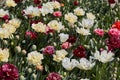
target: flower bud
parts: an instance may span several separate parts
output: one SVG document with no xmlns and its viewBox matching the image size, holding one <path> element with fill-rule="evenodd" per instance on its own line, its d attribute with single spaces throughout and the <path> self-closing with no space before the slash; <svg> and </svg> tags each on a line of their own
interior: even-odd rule
<svg viewBox="0 0 120 80">
<path fill-rule="evenodd" d="M 27 55 L 25 54 L 27 53 L 25 49 L 23 49 L 22 52 L 23 55 Z"/>
<path fill-rule="evenodd" d="M 91 47 L 89 45 L 85 45 L 83 46 L 89 49 Z"/>
<path fill-rule="evenodd" d="M 115 69 L 114 73 L 117 74 L 117 71 Z"/>
<path fill-rule="evenodd" d="M 16 35 L 16 37 L 19 41 L 20 38 L 19 35 Z"/>
<path fill-rule="evenodd" d="M 24 41 L 23 39 L 22 43 L 26 43 L 25 39 Z"/>
<path fill-rule="evenodd" d="M 32 50 L 36 50 L 37 48 L 37 46 L 36 45 L 32 45 Z"/>
<path fill-rule="evenodd" d="M 54 41 L 53 43 L 55 47 L 57 45 Z"/>
<path fill-rule="evenodd" d="M 22 61 L 22 65 L 23 64 L 26 62 Z"/>
<path fill-rule="evenodd" d="M 113 78 L 113 80 L 116 80 L 116 78 Z"/>
<path fill-rule="evenodd" d="M 70 0 L 67 0 L 68 3 Z"/>
<path fill-rule="evenodd" d="M 36 80 L 37 76 L 34 72 L 32 75 L 32 76 L 34 79 L 35 80 Z"/>
<path fill-rule="evenodd" d="M 20 77 L 20 80 L 26 80 L 24 76 L 22 74 Z"/>
<path fill-rule="evenodd" d="M 116 78 L 118 76 L 115 74 L 113 74 L 114 78 Z"/>
<path fill-rule="evenodd" d="M 36 65 L 36 69 L 42 71 L 43 71 L 43 66 L 41 65 Z"/>
<path fill-rule="evenodd" d="M 28 72 L 31 73 L 32 73 L 32 69 L 30 68 L 28 68 Z"/>
<path fill-rule="evenodd" d="M 115 69 L 116 72 L 118 68 L 117 67 L 113 68 Z"/>
<path fill-rule="evenodd" d="M 8 44 L 7 40 L 4 40 L 3 42 L 6 46 Z"/>
<path fill-rule="evenodd" d="M 11 42 L 11 45 L 14 45 L 14 42 Z"/>
<path fill-rule="evenodd" d="M 120 61 L 119 57 L 118 59 L 117 57 L 117 61 Z"/>
<path fill-rule="evenodd" d="M 67 74 L 65 71 L 63 75 L 66 76 Z"/>
<path fill-rule="evenodd" d="M 20 46 L 16 46 L 15 49 L 15 50 L 16 53 L 20 53 L 21 51 L 21 47 Z"/>
<path fill-rule="evenodd" d="M 45 21 L 48 19 L 44 18 L 42 19 Z"/>
<path fill-rule="evenodd" d="M 53 33 L 50 33 L 51 36 L 53 36 Z"/>
</svg>

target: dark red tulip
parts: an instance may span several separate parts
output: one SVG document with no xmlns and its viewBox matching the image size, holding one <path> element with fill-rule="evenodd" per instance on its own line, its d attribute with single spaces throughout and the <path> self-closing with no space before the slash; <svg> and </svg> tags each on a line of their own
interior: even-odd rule
<svg viewBox="0 0 120 80">
<path fill-rule="evenodd" d="M 61 0 L 51 0 L 49 1 L 54 1 L 61 2 Z"/>
<path fill-rule="evenodd" d="M 35 5 L 36 4 L 38 4 L 42 1 L 38 0 L 34 0 Z"/>
<path fill-rule="evenodd" d="M 9 19 L 9 15 L 5 15 L 3 18 L 4 20 L 8 20 Z"/>
<path fill-rule="evenodd" d="M 14 0 L 16 4 L 17 3 L 22 2 L 22 0 Z"/>
<path fill-rule="evenodd" d="M 114 4 L 115 2 L 115 0 L 108 0 L 108 1 L 110 4 Z"/>
<path fill-rule="evenodd" d="M 73 52 L 74 56 L 79 57 L 79 58 L 86 57 L 86 52 L 84 47 L 82 46 L 80 46 L 76 48 Z"/>
<path fill-rule="evenodd" d="M 66 41 L 70 43 L 75 43 L 76 41 L 76 37 L 74 36 L 69 36 L 68 40 Z"/>
<path fill-rule="evenodd" d="M 40 9 L 42 8 L 42 5 L 40 5 L 36 6 Z"/>
<path fill-rule="evenodd" d="M 74 1 L 74 5 L 76 6 L 80 3 L 78 1 Z"/>
</svg>

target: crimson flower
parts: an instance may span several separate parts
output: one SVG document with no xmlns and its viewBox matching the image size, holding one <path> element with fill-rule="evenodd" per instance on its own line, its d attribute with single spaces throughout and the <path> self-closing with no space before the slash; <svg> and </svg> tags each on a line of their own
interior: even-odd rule
<svg viewBox="0 0 120 80">
<path fill-rule="evenodd" d="M 30 22 L 31 26 L 33 24 L 38 24 L 40 22 L 44 23 L 42 22 L 44 21 L 38 20 L 31 20 Z"/>
<path fill-rule="evenodd" d="M 75 43 L 76 41 L 76 37 L 74 36 L 69 36 L 68 40 L 66 41 L 70 43 Z"/>
<path fill-rule="evenodd" d="M 48 25 L 46 28 L 46 34 L 53 33 L 54 31 L 55 30 L 51 29 Z"/>
<path fill-rule="evenodd" d="M 61 17 L 62 15 L 63 14 L 59 11 L 57 11 L 52 14 L 56 17 Z"/>
<path fill-rule="evenodd" d="M 119 48 L 120 48 L 120 21 L 115 22 L 112 26 L 112 28 L 108 31 L 109 37 L 106 42 L 109 50 L 113 50 Z"/>
<path fill-rule="evenodd" d="M 2 19 L 7 20 L 9 19 L 9 15 L 6 15 L 2 17 Z"/>
<path fill-rule="evenodd" d="M 110 4 L 114 4 L 115 2 L 115 0 L 108 0 L 108 1 Z"/>
<path fill-rule="evenodd" d="M 94 30 L 94 33 L 100 36 L 104 36 L 104 31 L 105 30 L 98 28 Z"/>
<path fill-rule="evenodd" d="M 76 6 L 80 3 L 78 1 L 74 1 L 74 5 Z"/>
<path fill-rule="evenodd" d="M 110 37 L 114 36 L 119 37 L 120 35 L 120 30 L 119 30 L 116 28 L 111 28 L 108 32 L 108 33 Z"/>
<path fill-rule="evenodd" d="M 71 47 L 71 43 L 67 42 L 65 42 L 61 45 L 62 49 L 69 49 Z"/>
<path fill-rule="evenodd" d="M 46 54 L 50 54 L 49 55 L 56 53 L 55 52 L 54 46 L 49 46 L 45 47 L 45 48 L 43 52 Z"/>
<path fill-rule="evenodd" d="M 51 0 L 49 1 L 54 1 L 61 2 L 61 0 Z"/>
<path fill-rule="evenodd" d="M 3 64 L 0 68 L 0 79 L 3 80 L 18 80 L 19 76 L 19 73 L 17 67 L 12 64 L 5 63 L 7 64 Z"/>
<path fill-rule="evenodd" d="M 86 55 L 87 57 L 86 52 L 84 47 L 80 45 L 80 46 L 76 48 L 73 52 L 74 56 L 79 57 L 79 58 L 86 57 Z"/>
<path fill-rule="evenodd" d="M 35 5 L 36 4 L 38 4 L 42 1 L 38 0 L 34 0 Z"/>
<path fill-rule="evenodd" d="M 50 73 L 46 79 L 47 80 L 62 80 L 61 76 L 57 73 L 53 72 L 51 73 Z"/>
<path fill-rule="evenodd" d="M 36 6 L 40 9 L 42 8 L 42 5 L 40 5 Z"/>
<path fill-rule="evenodd" d="M 26 37 L 30 37 L 30 39 L 36 39 L 37 37 L 37 33 L 35 32 L 30 31 L 26 31 L 25 35 Z"/>
<path fill-rule="evenodd" d="M 119 37 L 114 36 L 110 37 L 107 41 L 107 45 L 109 49 L 109 50 L 113 50 L 119 48 L 120 48 L 120 35 Z"/>
<path fill-rule="evenodd" d="M 14 0 L 16 4 L 17 3 L 22 2 L 22 0 Z"/>
</svg>

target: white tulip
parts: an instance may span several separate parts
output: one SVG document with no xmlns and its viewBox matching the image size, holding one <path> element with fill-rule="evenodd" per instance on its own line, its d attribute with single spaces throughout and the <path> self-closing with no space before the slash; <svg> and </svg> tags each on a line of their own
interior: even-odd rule
<svg viewBox="0 0 120 80">
<path fill-rule="evenodd" d="M 88 13 L 86 14 L 88 19 L 90 19 L 94 20 L 95 19 L 95 15 L 92 14 L 92 13 Z"/>
<path fill-rule="evenodd" d="M 95 66 L 95 62 L 89 61 L 85 58 L 81 58 L 80 60 L 81 61 L 77 63 L 77 67 L 80 69 L 85 70 L 90 70 Z"/>
<path fill-rule="evenodd" d="M 30 7 L 28 7 L 24 10 L 23 10 L 25 13 L 25 15 L 31 15 L 32 17 L 39 16 L 40 16 L 40 12 L 41 13 L 38 7 L 28 6 Z"/>
<path fill-rule="evenodd" d="M 76 67 L 76 65 L 78 62 L 77 63 L 76 59 L 69 60 L 71 59 L 66 57 L 62 60 L 62 65 L 65 69 L 69 71 Z"/>
<path fill-rule="evenodd" d="M 59 36 L 60 36 L 60 40 L 61 42 L 65 42 L 69 37 L 69 35 L 68 34 L 60 33 Z"/>
<path fill-rule="evenodd" d="M 114 58 L 113 59 L 114 53 L 110 51 L 109 52 L 106 50 L 101 51 L 103 52 L 96 51 L 94 54 L 94 58 L 103 63 L 106 63 L 112 61 Z"/>
<path fill-rule="evenodd" d="M 80 23 L 81 26 L 88 29 L 92 27 L 94 23 L 94 20 L 90 19 L 84 19 L 83 18 L 82 23 Z"/>
<path fill-rule="evenodd" d="M 42 16 L 44 16 L 50 13 L 53 13 L 53 9 L 54 9 L 51 3 L 49 2 L 45 3 L 44 5 L 44 2 L 42 8 L 40 10 L 42 14 Z"/>
<path fill-rule="evenodd" d="M 90 29 L 78 28 L 76 30 L 77 34 L 78 33 L 85 36 L 86 35 L 90 35 L 91 34 L 89 30 Z"/>
</svg>

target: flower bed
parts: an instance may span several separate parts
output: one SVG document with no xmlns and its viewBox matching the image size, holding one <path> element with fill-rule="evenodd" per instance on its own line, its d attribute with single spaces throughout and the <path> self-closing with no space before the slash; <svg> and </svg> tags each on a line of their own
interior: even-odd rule
<svg viewBox="0 0 120 80">
<path fill-rule="evenodd" d="M 120 17 L 119 10 L 120 12 L 119 2 L 116 0 L 59 0 L 5 0 L 0 6 L 0 26 L 1 24 L 0 31 L 0 79 L 5 80 L 63 80 L 120 80 L 120 64 L 119 66 L 120 58 L 119 60 L 120 54 L 119 55 L 120 49 L 120 20 L 119 22 Z"/>
</svg>

